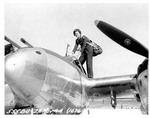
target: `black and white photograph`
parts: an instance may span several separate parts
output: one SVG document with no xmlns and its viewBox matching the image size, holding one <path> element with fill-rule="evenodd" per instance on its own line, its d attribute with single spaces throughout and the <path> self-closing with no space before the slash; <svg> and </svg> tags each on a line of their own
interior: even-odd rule
<svg viewBox="0 0 150 118">
<path fill-rule="evenodd" d="M 9 2 L 4 4 L 4 32 L 3 36 L 4 44 L 4 49 L 3 53 L 4 61 L 4 80 L 3 84 L 4 92 L 4 115 L 76 115 L 80 116 L 84 115 L 107 114 L 115 112 L 121 113 L 123 116 L 128 111 L 136 116 L 139 115 L 149 115 L 148 88 L 148 78 L 149 42 L 148 38 L 149 20 L 149 3 L 123 3 L 119 2 L 114 3 L 86 2 L 47 2 L 33 2 L 17 3 Z"/>
</svg>

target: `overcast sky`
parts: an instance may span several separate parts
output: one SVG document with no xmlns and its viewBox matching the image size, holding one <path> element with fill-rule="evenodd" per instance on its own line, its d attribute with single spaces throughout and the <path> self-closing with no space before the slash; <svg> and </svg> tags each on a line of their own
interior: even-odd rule
<svg viewBox="0 0 150 118">
<path fill-rule="evenodd" d="M 71 50 L 73 47 L 75 42 L 75 38 L 73 35 L 73 29 L 77 28 L 81 29 L 82 33 L 95 42 L 101 46 L 103 50 L 103 53 L 93 59 L 94 77 L 101 77 L 121 75 L 130 74 L 136 73 L 138 65 L 144 60 L 144 57 L 131 52 L 122 47 L 111 40 L 105 35 L 95 26 L 94 22 L 97 18 L 97 20 L 101 20 L 110 24 L 122 30 L 139 41 L 148 48 L 148 4 L 135 3 L 131 4 L 127 3 L 123 4 L 111 3 L 104 4 L 100 3 L 66 3 L 60 4 L 62 3 L 49 3 L 37 4 L 5 4 L 4 8 L 5 8 L 4 12 L 5 18 L 5 35 L 7 36 L 20 45 L 25 46 L 20 42 L 20 38 L 24 38 L 35 47 L 39 47 L 46 48 L 55 52 L 63 56 L 65 55 L 67 43 L 71 45 Z"/>
</svg>

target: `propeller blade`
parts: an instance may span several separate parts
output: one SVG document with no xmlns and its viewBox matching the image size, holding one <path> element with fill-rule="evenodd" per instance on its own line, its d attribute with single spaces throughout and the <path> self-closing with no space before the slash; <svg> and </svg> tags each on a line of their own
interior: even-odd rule
<svg viewBox="0 0 150 118">
<path fill-rule="evenodd" d="M 114 41 L 125 48 L 131 51 L 143 56 L 148 58 L 148 49 L 136 40 L 127 34 L 111 25 L 106 23 L 102 21 L 95 20 L 95 24 L 98 28 L 100 30 L 106 35 Z"/>
</svg>

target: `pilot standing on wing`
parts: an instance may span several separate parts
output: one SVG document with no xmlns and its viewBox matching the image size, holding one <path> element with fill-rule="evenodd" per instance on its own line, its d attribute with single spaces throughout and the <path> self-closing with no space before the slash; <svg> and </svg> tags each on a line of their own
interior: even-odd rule
<svg viewBox="0 0 150 118">
<path fill-rule="evenodd" d="M 76 52 L 79 45 L 81 46 L 81 51 L 80 49 L 81 55 L 79 58 L 80 63 L 83 65 L 86 60 L 86 64 L 88 76 L 89 78 L 93 78 L 93 61 L 92 63 L 93 59 L 93 50 L 92 46 L 89 45 L 85 42 L 89 42 L 90 44 L 91 40 L 90 40 L 85 36 L 83 36 L 85 35 L 81 36 L 81 31 L 79 29 L 75 29 L 73 32 L 74 36 L 77 37 L 73 51 L 74 54 Z"/>
</svg>

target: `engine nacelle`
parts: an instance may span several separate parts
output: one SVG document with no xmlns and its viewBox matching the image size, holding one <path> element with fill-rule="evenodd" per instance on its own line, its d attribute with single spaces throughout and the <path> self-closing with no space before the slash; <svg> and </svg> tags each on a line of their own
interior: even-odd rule
<svg viewBox="0 0 150 118">
<path fill-rule="evenodd" d="M 138 92 L 140 97 L 141 103 L 141 107 L 142 109 L 141 110 L 147 114 L 148 114 L 148 70 L 143 71 L 138 77 L 137 80 L 137 84 Z"/>
<path fill-rule="evenodd" d="M 136 82 L 136 89 L 139 95 L 141 103 L 141 110 L 143 114 L 148 114 L 148 59 L 145 59 L 141 65 L 139 65 L 138 70 L 138 72 Z"/>
</svg>

